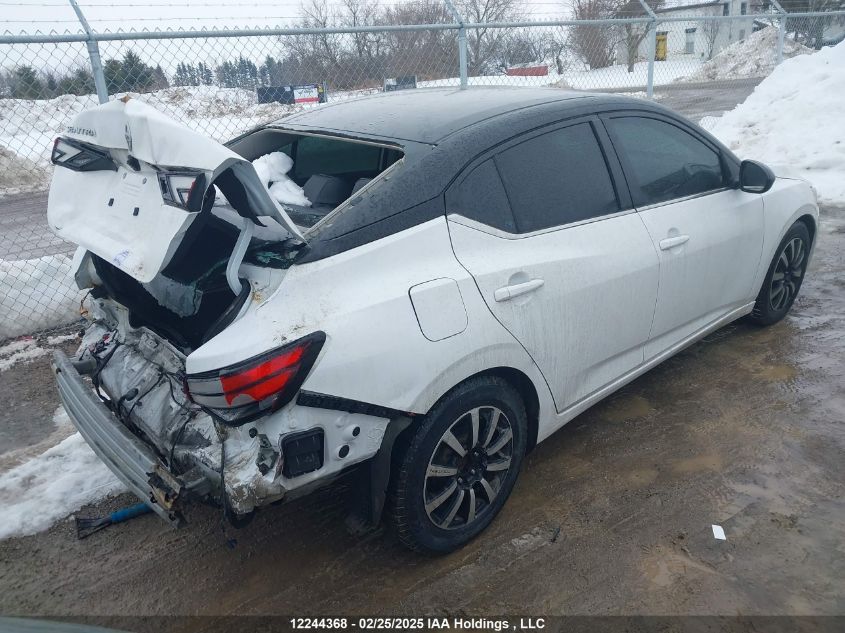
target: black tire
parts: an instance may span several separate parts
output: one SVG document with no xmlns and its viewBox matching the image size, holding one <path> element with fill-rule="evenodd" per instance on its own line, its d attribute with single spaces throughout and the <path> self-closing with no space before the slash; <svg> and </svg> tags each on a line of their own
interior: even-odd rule
<svg viewBox="0 0 845 633">
<path fill-rule="evenodd" d="M 804 278 L 811 245 L 809 232 L 805 224 L 799 221 L 792 225 L 777 248 L 749 319 L 758 325 L 767 326 L 778 322 L 788 313 L 797 296 Z"/>
<path fill-rule="evenodd" d="M 413 550 L 430 554 L 449 553 L 470 541 L 488 526 L 504 504 L 514 485 L 526 450 L 527 434 L 527 418 L 524 404 L 517 391 L 500 377 L 488 376 L 470 379 L 445 396 L 418 424 L 399 458 L 390 491 L 390 504 L 393 523 L 400 541 Z M 461 457 L 450 442 L 454 437 L 467 453 Z M 432 509 L 433 505 L 453 486 L 456 490 Z M 438 474 L 453 470 L 458 471 L 447 475 Z M 453 438 L 445 439 L 448 430 Z"/>
</svg>

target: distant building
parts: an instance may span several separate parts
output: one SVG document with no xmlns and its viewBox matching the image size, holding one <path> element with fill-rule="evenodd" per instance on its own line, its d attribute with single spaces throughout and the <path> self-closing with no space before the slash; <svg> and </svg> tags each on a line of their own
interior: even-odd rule
<svg viewBox="0 0 845 633">
<path fill-rule="evenodd" d="M 700 60 L 707 60 L 732 43 L 745 39 L 749 34 L 765 25 L 755 23 L 753 18 L 729 20 L 719 20 L 703 21 L 697 18 L 709 16 L 740 16 L 753 14 L 760 4 L 749 0 L 713 0 L 715 1 L 660 8 L 655 10 L 656 15 L 675 18 L 689 17 L 690 21 L 667 22 L 658 24 L 656 56 L 656 60 L 661 60 L 684 58 Z M 650 53 L 651 39 L 647 37 L 639 44 L 637 56 L 639 60 L 647 60 Z M 617 63 L 627 63 L 627 48 L 622 41 L 618 48 Z"/>
</svg>

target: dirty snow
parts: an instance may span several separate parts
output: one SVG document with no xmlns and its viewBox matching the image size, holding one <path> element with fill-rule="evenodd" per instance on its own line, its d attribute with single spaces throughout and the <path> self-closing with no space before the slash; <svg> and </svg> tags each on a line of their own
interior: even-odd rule
<svg viewBox="0 0 845 633">
<path fill-rule="evenodd" d="M 22 193 L 42 189 L 50 176 L 49 170 L 36 164 L 29 160 L 0 145 L 0 194 L 7 195 Z"/>
<path fill-rule="evenodd" d="M 79 309 L 85 293 L 77 288 L 71 270 L 72 256 L 59 254 L 28 260 L 0 260 L 0 341 L 33 332 L 67 324 L 80 318 Z"/>
<path fill-rule="evenodd" d="M 796 169 L 816 187 L 820 201 L 831 204 L 845 204 L 845 97 L 845 41 L 834 47 L 825 48 L 811 55 L 801 55 L 785 61 L 763 80 L 745 101 L 716 121 L 711 131 L 742 158 L 754 158 L 773 165 L 786 165 Z"/>
<path fill-rule="evenodd" d="M 0 523 L 0 539 L 33 534 L 46 529 L 85 505 L 125 491 L 123 484 L 112 474 L 87 445 L 79 433 L 75 433 L 39 455 L 0 474 L 0 515 L 3 519 Z M 64 409 L 60 407 L 54 414 L 54 421 L 57 427 L 66 429 L 71 423 Z"/>
<path fill-rule="evenodd" d="M 311 203 L 305 195 L 303 189 L 287 176 L 293 165 L 293 160 L 286 154 L 282 152 L 272 152 L 255 159 L 252 163 L 260 179 L 275 200 L 282 204 L 291 204 L 310 207 Z"/>
<path fill-rule="evenodd" d="M 767 77 L 774 69 L 777 62 L 777 50 L 778 30 L 773 27 L 766 27 L 724 48 L 710 60 L 702 64 L 696 72 L 678 80 L 686 82 L 700 82 L 748 78 Z M 813 53 L 813 50 L 791 39 L 784 39 L 783 59 Z"/>
<path fill-rule="evenodd" d="M 29 337 L 0 346 L 0 372 L 6 371 L 17 363 L 34 359 L 48 354 L 51 350 L 40 347 L 34 339 Z"/>
</svg>

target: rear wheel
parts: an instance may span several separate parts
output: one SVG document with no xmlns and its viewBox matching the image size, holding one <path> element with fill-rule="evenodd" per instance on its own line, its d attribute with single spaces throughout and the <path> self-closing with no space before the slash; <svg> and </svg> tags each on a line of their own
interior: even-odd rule
<svg viewBox="0 0 845 633">
<path fill-rule="evenodd" d="M 501 508 L 513 488 L 526 449 L 527 421 L 524 405 L 515 389 L 499 377 L 480 377 L 466 382 L 455 389 L 428 414 L 416 430 L 402 457 L 391 493 L 393 521 L 401 542 L 414 550 L 432 553 L 444 553 L 458 548 L 476 536 L 487 527 Z"/>
<path fill-rule="evenodd" d="M 781 320 L 788 312 L 794 302 L 799 291 L 805 274 L 810 246 L 809 232 L 804 222 L 796 222 L 789 230 L 781 242 L 772 261 L 750 317 L 753 322 L 762 325 L 771 325 Z"/>
</svg>

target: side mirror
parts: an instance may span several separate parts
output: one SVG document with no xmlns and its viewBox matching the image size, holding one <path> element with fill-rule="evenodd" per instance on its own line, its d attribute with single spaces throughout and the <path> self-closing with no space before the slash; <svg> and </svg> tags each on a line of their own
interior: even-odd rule
<svg viewBox="0 0 845 633">
<path fill-rule="evenodd" d="M 766 192 L 773 186 L 776 176 L 770 168 L 759 162 L 751 160 L 743 160 L 740 167 L 739 180 L 740 189 L 745 192 L 762 194 Z"/>
</svg>

